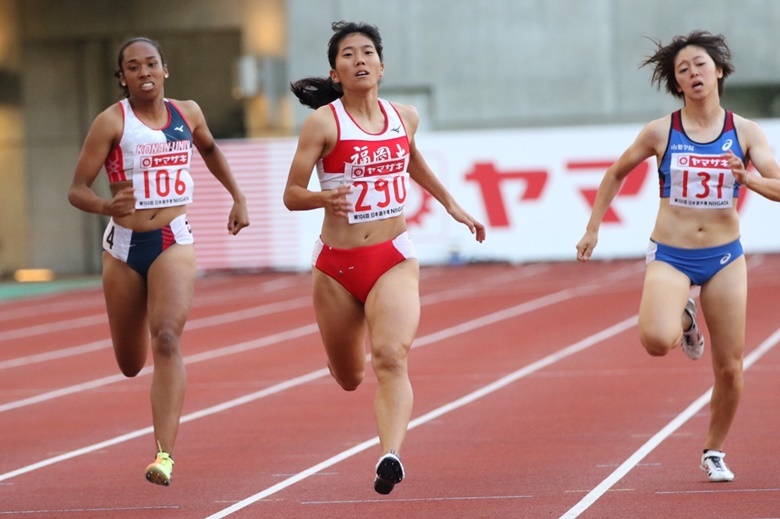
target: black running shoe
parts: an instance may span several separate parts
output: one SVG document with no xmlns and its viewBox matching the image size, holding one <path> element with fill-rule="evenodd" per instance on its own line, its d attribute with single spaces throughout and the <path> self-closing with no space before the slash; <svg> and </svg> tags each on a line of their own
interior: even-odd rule
<svg viewBox="0 0 780 519">
<path fill-rule="evenodd" d="M 391 449 L 390 453 L 386 454 L 380 458 L 376 466 L 376 477 L 374 483 L 374 488 L 377 493 L 386 495 L 392 491 L 395 485 L 403 480 L 404 476 L 404 469 L 399 458 L 395 455 L 395 451 Z"/>
</svg>

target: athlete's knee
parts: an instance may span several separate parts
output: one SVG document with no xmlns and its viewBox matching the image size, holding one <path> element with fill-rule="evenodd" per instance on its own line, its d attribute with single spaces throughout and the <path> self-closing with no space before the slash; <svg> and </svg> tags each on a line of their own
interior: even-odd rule
<svg viewBox="0 0 780 519">
<path fill-rule="evenodd" d="M 126 362 L 119 362 L 119 367 L 121 372 L 125 377 L 132 378 L 136 376 L 140 373 L 144 366 L 143 364 L 132 363 Z"/>
<path fill-rule="evenodd" d="M 337 382 L 342 389 L 349 392 L 354 391 L 360 386 L 363 380 L 363 376 L 352 376 L 350 377 L 336 378 Z"/>
<path fill-rule="evenodd" d="M 737 362 L 733 362 L 720 366 L 715 366 L 714 368 L 715 382 L 720 386 L 729 389 L 738 388 L 742 387 L 743 381 L 743 371 L 741 361 Z"/>
<path fill-rule="evenodd" d="M 338 372 L 328 363 L 328 367 L 331 375 L 341 388 L 347 391 L 355 391 L 360 385 L 364 379 L 364 370 L 356 371 L 352 371 L 344 373 Z"/>
<path fill-rule="evenodd" d="M 145 342 L 139 346 L 132 344 L 114 344 L 116 362 L 122 374 L 126 377 L 131 378 L 137 376 L 145 366 L 146 360 L 146 352 L 149 344 Z"/>
<path fill-rule="evenodd" d="M 640 330 L 640 341 L 648 354 L 652 356 L 659 357 L 667 355 L 674 345 L 672 341 L 667 338 L 651 332 Z"/>
<path fill-rule="evenodd" d="M 372 364 L 374 371 L 379 378 L 385 375 L 405 375 L 407 371 L 407 363 L 408 349 L 400 344 L 396 346 L 385 346 L 375 347 L 372 351 Z"/>
<path fill-rule="evenodd" d="M 159 356 L 169 358 L 175 357 L 180 355 L 180 335 L 174 328 L 163 326 L 152 335 L 152 346 L 155 356 Z"/>
</svg>

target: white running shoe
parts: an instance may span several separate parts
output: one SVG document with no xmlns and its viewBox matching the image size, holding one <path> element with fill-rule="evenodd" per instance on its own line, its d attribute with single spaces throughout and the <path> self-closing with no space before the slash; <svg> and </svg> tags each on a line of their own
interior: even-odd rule
<svg viewBox="0 0 780 519">
<path fill-rule="evenodd" d="M 687 331 L 684 331 L 680 346 L 685 354 L 692 360 L 696 360 L 702 357 L 705 344 L 704 338 L 698 327 L 696 320 L 696 315 L 697 309 L 695 301 L 691 297 L 688 301 L 684 310 L 691 317 L 691 325 Z"/>
<path fill-rule="evenodd" d="M 709 480 L 712 482 L 729 482 L 733 481 L 735 476 L 728 468 L 723 460 L 725 453 L 721 451 L 712 450 L 708 450 L 703 453 L 701 461 L 701 469 L 708 473 Z"/>
<path fill-rule="evenodd" d="M 399 458 L 396 455 L 394 450 L 392 450 L 380 458 L 376 466 L 376 475 L 374 484 L 374 488 L 377 493 L 388 495 L 393 489 L 395 485 L 403 480 L 404 476 L 404 469 Z"/>
</svg>

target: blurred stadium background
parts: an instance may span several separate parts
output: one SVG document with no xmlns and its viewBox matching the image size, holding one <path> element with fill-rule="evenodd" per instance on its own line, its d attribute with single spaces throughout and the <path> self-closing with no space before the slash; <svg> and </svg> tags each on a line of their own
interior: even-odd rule
<svg viewBox="0 0 780 519">
<path fill-rule="evenodd" d="M 299 77 L 328 74 L 326 47 L 332 21 L 346 19 L 377 24 L 384 38 L 386 73 L 380 96 L 417 107 L 423 119 L 417 146 L 464 206 L 488 226 L 488 241 L 480 247 L 418 193 L 407 212 L 423 262 L 572 260 L 589 212 L 589 201 L 605 167 L 629 144 L 644 123 L 678 108 L 677 100 L 650 85 L 651 70 L 637 67 L 653 49 L 653 38 L 667 43 L 672 36 L 700 28 L 727 35 L 737 72 L 727 80 L 723 106 L 760 121 L 774 147 L 780 147 L 780 2 L 769 0 L 455 0 L 59 0 L 0 0 L 0 280 L 21 269 L 49 269 L 59 276 L 91 275 L 100 271 L 100 244 L 105 218 L 78 212 L 65 198 L 82 143 L 94 117 L 118 98 L 113 74 L 119 43 L 128 37 L 144 34 L 161 42 L 171 75 L 166 84 L 167 97 L 197 100 L 249 195 L 252 228 L 228 240 L 223 226 L 227 216 L 219 186 L 202 170 L 191 212 L 200 270 L 306 269 L 320 214 L 289 214 L 281 205 L 281 194 L 299 126 L 309 111 L 296 103 L 286 86 Z M 642 257 L 657 205 L 655 164 L 647 163 L 617 200 L 595 257 Z M 780 238 L 767 221 L 774 221 L 780 209 L 753 196 L 742 201 L 743 235 L 746 251 L 780 251 Z M 108 191 L 102 175 L 95 189 Z"/>
</svg>

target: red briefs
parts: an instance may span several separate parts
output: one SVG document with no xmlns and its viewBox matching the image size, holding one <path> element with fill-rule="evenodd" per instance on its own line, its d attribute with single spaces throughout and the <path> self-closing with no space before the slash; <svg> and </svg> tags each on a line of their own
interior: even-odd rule
<svg viewBox="0 0 780 519">
<path fill-rule="evenodd" d="M 319 270 L 336 280 L 351 294 L 364 303 L 369 293 L 379 278 L 392 267 L 406 259 L 416 258 L 416 251 L 407 231 L 392 240 L 369 246 L 347 249 L 340 249 L 328 246 L 318 239 L 315 245 L 312 258 L 312 265 Z"/>
</svg>

